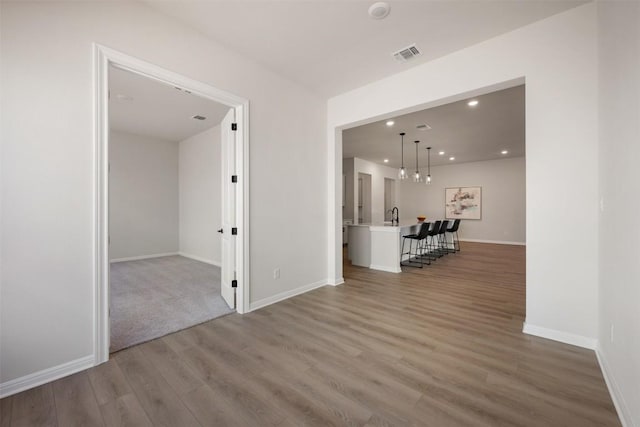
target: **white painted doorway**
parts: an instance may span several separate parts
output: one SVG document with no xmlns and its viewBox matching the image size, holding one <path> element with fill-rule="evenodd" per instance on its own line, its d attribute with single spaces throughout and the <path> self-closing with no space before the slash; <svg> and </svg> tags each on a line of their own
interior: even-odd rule
<svg viewBox="0 0 640 427">
<path fill-rule="evenodd" d="M 392 221 L 392 210 L 395 205 L 395 185 L 396 183 L 394 179 L 384 177 L 384 221 Z"/>
<path fill-rule="evenodd" d="M 108 83 L 109 67 L 113 66 L 181 89 L 221 104 L 231 106 L 227 131 L 223 131 L 223 137 L 227 133 L 226 143 L 233 147 L 233 155 L 225 163 L 224 174 L 233 171 L 233 178 L 229 175 L 223 178 L 223 189 L 228 182 L 226 207 L 227 211 L 226 227 L 230 229 L 228 235 L 231 242 L 224 247 L 228 253 L 222 275 L 232 279 L 227 290 L 221 290 L 226 301 L 240 313 L 249 312 L 249 270 L 248 189 L 248 100 L 236 96 L 209 85 L 161 68 L 155 65 L 96 44 L 94 48 L 95 92 L 95 229 L 95 268 L 94 343 L 95 365 L 105 362 L 109 359 L 109 214 L 109 146 Z"/>
<path fill-rule="evenodd" d="M 236 140 L 233 128 L 235 121 L 235 110 L 231 108 L 221 123 L 221 153 L 222 165 L 221 170 L 222 196 L 221 213 L 222 225 L 220 230 L 221 236 L 221 295 L 230 308 L 236 308 L 235 291 L 237 282 L 235 270 L 236 266 L 235 251 L 235 209 L 236 189 L 235 176 Z"/>
</svg>

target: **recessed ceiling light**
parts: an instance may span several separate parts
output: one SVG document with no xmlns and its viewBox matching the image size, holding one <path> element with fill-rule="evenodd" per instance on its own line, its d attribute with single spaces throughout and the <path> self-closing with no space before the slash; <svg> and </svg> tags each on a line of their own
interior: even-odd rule
<svg viewBox="0 0 640 427">
<path fill-rule="evenodd" d="M 474 99 L 475 100 L 472 100 L 468 102 L 468 106 L 469 106 L 473 107 L 478 105 L 479 101 Z"/>
<path fill-rule="evenodd" d="M 389 127 L 394 125 L 395 122 L 392 120 L 390 120 L 386 122 L 386 126 L 390 126 Z"/>
<path fill-rule="evenodd" d="M 389 159 L 384 159 L 384 163 L 388 163 L 389 161 Z"/>
<path fill-rule="evenodd" d="M 455 160 L 455 157 L 451 156 L 453 157 L 449 157 L 450 162 L 451 161 Z"/>
<path fill-rule="evenodd" d="M 194 115 L 192 118 L 196 120 L 200 120 L 201 121 L 206 120 L 206 117 L 204 116 L 198 115 Z"/>
<path fill-rule="evenodd" d="M 438 154 L 440 155 L 444 155 L 445 153 L 445 151 L 439 151 Z"/>
<path fill-rule="evenodd" d="M 501 154 L 505 155 L 509 153 L 508 152 L 507 150 L 503 150 L 502 152 L 501 150 Z"/>
<path fill-rule="evenodd" d="M 382 19 L 389 15 L 390 9 L 389 5 L 385 2 L 376 2 L 368 8 L 368 13 L 371 18 L 376 19 Z"/>
</svg>

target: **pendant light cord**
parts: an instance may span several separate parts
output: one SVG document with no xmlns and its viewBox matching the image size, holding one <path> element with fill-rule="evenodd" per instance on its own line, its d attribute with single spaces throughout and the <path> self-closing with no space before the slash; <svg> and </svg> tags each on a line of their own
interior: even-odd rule
<svg viewBox="0 0 640 427">
<path fill-rule="evenodd" d="M 431 183 L 430 166 L 430 151 L 432 147 L 427 147 L 428 157 L 428 168 L 426 180 L 426 183 L 429 184 Z"/>
<path fill-rule="evenodd" d="M 401 160 L 402 166 L 401 164 L 401 169 L 404 169 L 404 163 L 403 146 L 404 146 L 403 142 L 403 138 L 405 134 L 403 131 L 401 134 L 400 132 L 401 140 Z"/>
</svg>

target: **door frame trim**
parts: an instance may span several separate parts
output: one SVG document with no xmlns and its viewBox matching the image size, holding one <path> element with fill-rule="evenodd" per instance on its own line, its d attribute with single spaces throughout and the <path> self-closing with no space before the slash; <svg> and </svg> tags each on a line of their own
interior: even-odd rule
<svg viewBox="0 0 640 427">
<path fill-rule="evenodd" d="M 238 228 L 238 236 L 236 242 L 236 261 L 238 285 L 236 289 L 237 313 L 245 313 L 250 311 L 250 303 L 249 198 L 249 101 L 225 91 L 107 47 L 93 43 L 94 127 L 94 220 L 93 269 L 94 275 L 93 352 L 95 365 L 108 361 L 110 336 L 109 323 L 109 235 L 108 213 L 109 205 L 108 167 L 109 163 L 108 78 L 108 70 L 110 65 L 145 77 L 188 90 L 197 95 L 228 106 L 235 109 L 237 127 L 237 141 L 242 141 L 236 148 L 236 173 L 239 178 L 236 201 L 236 221 Z"/>
</svg>

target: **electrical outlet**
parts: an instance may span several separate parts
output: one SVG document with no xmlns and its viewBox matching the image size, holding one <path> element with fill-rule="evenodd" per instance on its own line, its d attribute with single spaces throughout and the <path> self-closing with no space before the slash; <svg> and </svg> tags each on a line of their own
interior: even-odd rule
<svg viewBox="0 0 640 427">
<path fill-rule="evenodd" d="M 273 274 L 273 278 L 275 279 L 279 279 L 280 277 L 280 270 L 281 269 L 277 268 L 275 270 L 274 268 Z"/>
<path fill-rule="evenodd" d="M 613 343 L 614 343 L 614 326 L 612 323 L 610 326 L 610 342 Z"/>
</svg>

